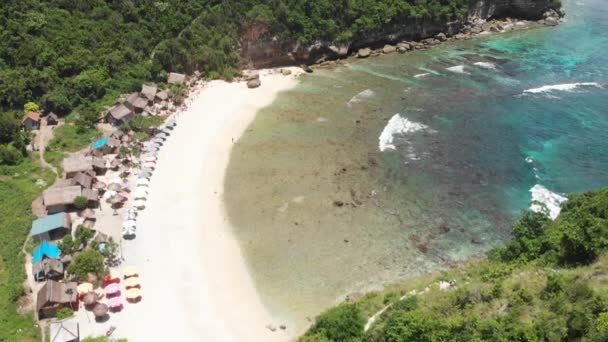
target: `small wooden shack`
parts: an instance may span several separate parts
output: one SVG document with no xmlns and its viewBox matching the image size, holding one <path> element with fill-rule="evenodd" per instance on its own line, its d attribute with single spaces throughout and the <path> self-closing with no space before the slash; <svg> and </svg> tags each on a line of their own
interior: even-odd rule
<svg viewBox="0 0 608 342">
<path fill-rule="evenodd" d="M 78 310 L 78 303 L 77 282 L 60 283 L 53 280 L 48 280 L 43 286 L 37 294 L 36 306 L 36 310 L 40 319 L 54 317 L 59 309 L 64 308 L 71 308 L 74 310 Z"/>
<path fill-rule="evenodd" d="M 184 74 L 177 73 L 171 72 L 173 73 L 169 73 L 167 81 L 167 83 L 172 84 L 184 84 L 186 79 L 186 75 Z"/>
<path fill-rule="evenodd" d="M 125 106 L 135 113 L 139 113 L 143 112 L 143 111 L 148 104 L 148 99 L 140 96 L 139 93 L 132 93 L 127 99 L 124 103 Z"/>
<path fill-rule="evenodd" d="M 35 280 L 39 282 L 46 280 L 58 280 L 63 279 L 64 275 L 64 267 L 63 262 L 59 259 L 50 258 L 46 258 L 37 262 L 32 265 L 32 273 Z"/>
<path fill-rule="evenodd" d="M 79 325 L 77 319 L 73 318 L 63 320 L 59 321 L 50 323 L 49 334 L 50 342 L 80 342 Z"/>
<path fill-rule="evenodd" d="M 63 168 L 66 178 L 72 178 L 78 174 L 78 173 L 85 172 L 93 170 L 92 160 L 92 156 L 86 156 L 83 154 L 76 154 L 71 156 L 64 159 L 62 164 Z"/>
<path fill-rule="evenodd" d="M 59 123 L 59 119 L 57 115 L 55 113 L 51 112 L 46 117 L 46 121 L 48 126 L 56 125 Z"/>
<path fill-rule="evenodd" d="M 106 117 L 107 122 L 113 125 L 119 125 L 124 122 L 132 118 L 136 114 L 124 104 L 119 104 L 111 109 L 108 113 Z"/>
<path fill-rule="evenodd" d="M 36 130 L 40 128 L 40 113 L 30 111 L 25 114 L 22 120 L 22 124 L 26 131 L 27 130 Z"/>
<path fill-rule="evenodd" d="M 34 241 L 55 240 L 62 238 L 66 234 L 71 233 L 71 221 L 70 217 L 67 213 L 62 212 L 37 219 L 32 222 L 31 235 Z"/>
<path fill-rule="evenodd" d="M 70 185 L 72 186 L 60 187 L 53 187 L 48 189 L 43 192 L 43 203 L 47 212 L 51 214 L 60 212 L 65 211 L 72 207 L 77 196 L 81 196 L 82 191 L 80 186 L 76 185 Z"/>
<path fill-rule="evenodd" d="M 142 86 L 141 95 L 147 99 L 149 104 L 152 104 L 155 100 L 158 89 L 155 85 L 149 85 L 143 84 Z"/>
</svg>

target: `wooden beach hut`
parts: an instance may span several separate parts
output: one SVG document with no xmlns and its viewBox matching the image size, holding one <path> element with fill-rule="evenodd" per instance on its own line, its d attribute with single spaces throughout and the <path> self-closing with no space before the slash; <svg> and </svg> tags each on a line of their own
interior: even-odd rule
<svg viewBox="0 0 608 342">
<path fill-rule="evenodd" d="M 63 212 L 37 219 L 32 222 L 31 235 L 34 241 L 54 240 L 62 238 L 66 234 L 71 232 L 71 223 L 70 216 Z"/>
<path fill-rule="evenodd" d="M 79 153 L 64 159 L 62 165 L 66 178 L 73 178 L 77 174 L 81 172 L 85 172 L 92 171 L 93 169 L 92 157 Z"/>
<path fill-rule="evenodd" d="M 36 130 L 40 128 L 40 113 L 30 111 L 25 114 L 22 120 L 22 124 L 25 130 Z"/>
<path fill-rule="evenodd" d="M 124 122 L 132 118 L 136 114 L 124 104 L 119 104 L 111 109 L 106 116 L 106 121 L 113 125 L 119 125 Z"/>
<path fill-rule="evenodd" d="M 50 323 L 49 334 L 50 342 L 80 342 L 79 325 L 78 321 L 74 318 L 68 319 Z"/>
<path fill-rule="evenodd" d="M 49 279 L 37 293 L 36 308 L 39 319 L 54 317 L 59 309 L 64 308 L 71 308 L 74 310 L 78 310 L 78 300 L 77 285 L 75 282 L 61 283 Z"/>
<path fill-rule="evenodd" d="M 43 203 L 47 212 L 50 214 L 52 214 L 60 212 L 65 211 L 72 207 L 76 197 L 81 196 L 82 192 L 81 187 L 77 185 L 70 185 L 72 186 L 58 187 L 53 187 L 48 189 L 43 192 Z"/>
</svg>

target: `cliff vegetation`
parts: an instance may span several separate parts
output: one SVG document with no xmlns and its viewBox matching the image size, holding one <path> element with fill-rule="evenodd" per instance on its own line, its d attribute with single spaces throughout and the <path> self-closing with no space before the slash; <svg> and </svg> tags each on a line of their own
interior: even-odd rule
<svg viewBox="0 0 608 342">
<path fill-rule="evenodd" d="M 513 239 L 503 246 L 489 252 L 486 260 L 473 262 L 441 274 L 418 278 L 388 287 L 385 291 L 367 294 L 358 302 L 346 302 L 320 315 L 301 341 L 604 341 L 608 340 L 608 245 L 608 187 L 598 191 L 570 195 L 559 216 L 554 222 L 541 213 L 525 212 L 513 227 Z M 391 305 L 368 330 L 364 331 L 366 320 L 386 305 Z"/>
</svg>

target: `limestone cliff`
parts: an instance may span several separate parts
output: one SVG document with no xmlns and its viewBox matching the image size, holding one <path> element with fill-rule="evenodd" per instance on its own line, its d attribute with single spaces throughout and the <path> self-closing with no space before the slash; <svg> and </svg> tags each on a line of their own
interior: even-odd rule
<svg viewBox="0 0 608 342">
<path fill-rule="evenodd" d="M 300 64 L 310 64 L 323 60 L 342 58 L 362 47 L 379 47 L 388 43 L 396 43 L 403 40 L 419 40 L 434 36 L 441 32 L 449 36 L 459 33 L 466 23 L 489 19 L 510 17 L 519 19 L 536 20 L 542 19 L 545 12 L 552 9 L 559 10 L 560 6 L 559 1 L 553 0 L 470 0 L 467 13 L 464 17 L 450 22 L 427 19 L 408 19 L 398 24 L 385 27 L 381 30 L 359 37 L 354 37 L 352 41 L 342 42 L 320 41 L 308 46 L 302 46 L 291 40 L 282 38 L 263 25 L 258 24 L 249 26 L 241 37 L 241 58 L 245 68 L 260 68 Z"/>
</svg>

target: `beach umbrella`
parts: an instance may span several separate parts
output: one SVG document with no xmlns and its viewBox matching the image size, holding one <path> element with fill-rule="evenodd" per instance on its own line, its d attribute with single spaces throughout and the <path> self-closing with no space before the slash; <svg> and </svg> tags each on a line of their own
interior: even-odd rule
<svg viewBox="0 0 608 342">
<path fill-rule="evenodd" d="M 98 181 L 92 185 L 93 189 L 98 189 L 96 190 L 103 189 L 107 186 L 106 183 L 99 181 Z"/>
<path fill-rule="evenodd" d="M 117 309 L 122 307 L 122 301 L 120 297 L 114 297 L 108 299 L 108 306 L 112 309 Z"/>
<path fill-rule="evenodd" d="M 134 198 L 137 199 L 141 199 L 145 200 L 147 198 L 148 194 L 146 191 L 143 191 L 143 188 L 137 188 L 135 192 L 134 193 Z"/>
<path fill-rule="evenodd" d="M 91 219 L 85 219 L 82 225 L 87 228 L 93 228 L 95 225 L 95 220 Z"/>
<path fill-rule="evenodd" d="M 145 166 L 141 168 L 140 172 L 147 172 L 152 173 L 153 171 L 153 169 L 149 167 L 145 167 Z"/>
<path fill-rule="evenodd" d="M 176 126 L 177 122 L 176 123 L 175 119 L 171 119 L 166 122 L 166 126 L 170 128 Z"/>
<path fill-rule="evenodd" d="M 109 190 L 114 191 L 118 191 L 122 189 L 122 188 L 121 184 L 117 183 L 113 183 L 108 186 L 108 188 Z"/>
<path fill-rule="evenodd" d="M 90 306 L 96 303 L 98 299 L 98 297 L 96 293 L 94 292 L 89 292 L 85 294 L 82 300 L 85 305 L 86 306 Z"/>
<path fill-rule="evenodd" d="M 162 145 L 164 144 L 164 140 L 160 138 L 154 138 L 152 141 L 153 143 Z"/>
<path fill-rule="evenodd" d="M 138 187 L 145 186 L 149 185 L 149 179 L 145 178 L 139 178 L 136 182 L 136 183 Z"/>
<path fill-rule="evenodd" d="M 120 282 L 120 277 L 117 271 L 112 269 L 111 269 L 108 274 L 104 277 L 104 281 L 109 283 L 116 282 Z"/>
<path fill-rule="evenodd" d="M 77 287 L 77 292 L 79 295 L 83 295 L 92 291 L 93 291 L 93 286 L 91 283 L 85 282 L 80 284 Z"/>
<path fill-rule="evenodd" d="M 169 135 L 171 134 L 171 130 L 168 128 L 166 128 L 161 131 L 161 132 L 165 134 Z"/>
<path fill-rule="evenodd" d="M 103 199 L 108 199 L 117 195 L 117 192 L 113 190 L 108 190 L 110 191 L 106 191 L 103 196 Z"/>
<path fill-rule="evenodd" d="M 124 283 L 126 288 L 128 289 L 134 287 L 139 287 L 140 285 L 139 277 L 134 276 L 134 277 L 127 278 Z"/>
<path fill-rule="evenodd" d="M 104 290 L 107 296 L 108 295 L 112 295 L 116 294 L 120 292 L 120 285 L 117 283 L 112 283 L 108 285 L 107 285 Z"/>
<path fill-rule="evenodd" d="M 155 135 L 156 140 L 157 139 L 161 139 L 166 140 L 168 136 L 167 134 L 161 132 Z"/>
<path fill-rule="evenodd" d="M 107 305 L 102 303 L 97 303 L 93 309 L 93 314 L 97 317 L 102 317 L 106 315 L 108 311 L 108 307 Z"/>
<path fill-rule="evenodd" d="M 145 209 L 146 204 L 145 201 L 141 200 L 135 200 L 133 204 L 133 206 L 137 208 L 139 210 Z"/>
<path fill-rule="evenodd" d="M 138 288 L 130 288 L 132 289 L 128 289 L 126 295 L 127 299 L 132 300 L 133 300 L 137 299 L 141 297 L 141 290 Z"/>
<path fill-rule="evenodd" d="M 123 228 L 122 231 L 123 236 L 134 236 L 136 232 L 136 228 L 134 227 L 130 227 L 126 228 Z"/>
<path fill-rule="evenodd" d="M 123 274 L 125 278 L 133 277 L 134 276 L 138 275 L 138 271 L 136 267 L 134 266 L 128 266 L 123 270 Z"/>
<path fill-rule="evenodd" d="M 94 210 L 90 209 L 91 208 L 86 208 L 86 209 L 80 212 L 80 216 L 89 219 L 95 219 L 95 214 Z"/>
<path fill-rule="evenodd" d="M 120 196 L 121 195 L 116 195 L 110 199 L 110 203 L 113 204 L 118 204 L 123 202 L 124 201 L 124 197 Z"/>
<path fill-rule="evenodd" d="M 144 171 L 146 172 L 140 172 L 138 176 L 138 178 L 143 179 L 148 179 L 152 177 L 152 173 L 148 171 Z"/>
<path fill-rule="evenodd" d="M 147 157 L 149 156 L 156 157 L 158 156 L 158 152 L 150 152 L 143 154 L 139 157 Z"/>
<path fill-rule="evenodd" d="M 136 221 L 134 220 L 126 220 L 128 221 L 124 221 L 122 225 L 123 228 L 128 228 L 137 226 L 136 225 Z"/>
<path fill-rule="evenodd" d="M 135 216 L 135 218 L 138 214 L 137 210 L 136 210 L 132 208 L 128 209 L 126 213 L 129 215 Z"/>
<path fill-rule="evenodd" d="M 156 166 L 155 162 L 144 162 L 142 165 L 143 167 L 152 169 L 153 170 L 154 170 Z"/>
</svg>

